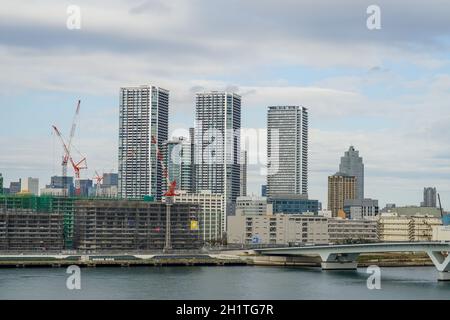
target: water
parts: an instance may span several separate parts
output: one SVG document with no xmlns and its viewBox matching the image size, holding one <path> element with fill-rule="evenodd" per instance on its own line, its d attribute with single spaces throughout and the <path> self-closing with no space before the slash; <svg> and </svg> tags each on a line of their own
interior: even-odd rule
<svg viewBox="0 0 450 320">
<path fill-rule="evenodd" d="M 450 299 L 450 282 L 438 282 L 435 267 L 385 268 L 381 268 L 381 290 L 367 290 L 366 281 L 369 276 L 362 267 L 356 271 L 322 271 L 317 268 L 302 268 L 235 266 L 237 267 L 144 267 L 122 268 L 91 268 L 81 269 L 81 290 L 67 290 L 66 285 L 67 274 L 65 268 L 23 269 L 0 269 L 0 299 Z"/>
</svg>

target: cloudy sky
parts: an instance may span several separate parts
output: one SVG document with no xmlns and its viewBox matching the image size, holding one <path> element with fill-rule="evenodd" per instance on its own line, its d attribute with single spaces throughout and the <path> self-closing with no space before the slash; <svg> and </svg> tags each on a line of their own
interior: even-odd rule
<svg viewBox="0 0 450 320">
<path fill-rule="evenodd" d="M 450 208 L 450 6 L 447 0 L 418 1 L 414 0 L 383 1 L 347 0 L 338 1 L 262 0 L 170 0 L 146 0 L 74 1 L 48 0 L 35 1 L 5 0 L 0 9 L 0 170 L 7 182 L 29 176 L 39 177 L 42 185 L 49 182 L 49 175 L 60 173 L 61 146 L 51 131 L 51 125 L 56 123 L 67 137 L 77 98 L 82 100 L 79 125 L 74 145 L 88 157 L 89 170 L 82 173 L 91 178 L 95 170 L 106 172 L 117 170 L 118 91 L 121 86 L 151 84 L 170 89 L 170 124 L 172 132 L 186 129 L 194 123 L 194 92 L 206 90 L 232 90 L 242 95 L 242 123 L 245 128 L 263 129 L 266 125 L 267 106 L 281 104 L 307 106 L 310 113 L 310 197 L 321 200 L 326 206 L 327 176 L 337 171 L 340 157 L 351 144 L 361 151 L 366 167 L 366 196 L 379 199 L 381 203 L 419 204 L 424 186 L 436 186 L 441 192 L 445 207 Z M 368 30 L 366 8 L 375 3 L 381 8 L 381 30 Z M 81 10 L 81 29 L 69 30 L 66 25 L 68 5 L 77 5 Z M 265 180 L 257 167 L 252 165 L 249 184 L 250 192 L 258 193 Z"/>
</svg>

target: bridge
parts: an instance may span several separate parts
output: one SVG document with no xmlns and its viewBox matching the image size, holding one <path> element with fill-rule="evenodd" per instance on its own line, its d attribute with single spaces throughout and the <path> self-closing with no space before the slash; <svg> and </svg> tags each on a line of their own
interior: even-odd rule
<svg viewBox="0 0 450 320">
<path fill-rule="evenodd" d="M 350 244 L 342 245 L 321 245 L 292 247 L 270 248 L 253 249 L 257 254 L 269 256 L 300 256 L 309 255 L 320 256 L 321 260 L 321 266 L 323 270 L 342 270 L 357 269 L 357 257 L 362 253 L 410 252 L 424 252 L 428 254 L 438 272 L 438 280 L 446 281 L 450 281 L 450 242 L 388 242 L 386 243 Z"/>
</svg>

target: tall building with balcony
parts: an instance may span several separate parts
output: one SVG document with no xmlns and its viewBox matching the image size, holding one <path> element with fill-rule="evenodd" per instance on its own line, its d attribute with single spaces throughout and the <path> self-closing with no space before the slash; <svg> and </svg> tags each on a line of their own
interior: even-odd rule
<svg viewBox="0 0 450 320">
<path fill-rule="evenodd" d="M 240 192 L 240 140 L 241 118 L 241 97 L 236 93 L 212 91 L 213 92 L 199 93 L 196 96 L 196 104 L 195 127 L 194 137 L 195 141 L 195 189 L 197 193 L 203 190 L 209 190 L 213 193 L 219 193 L 224 195 L 225 199 L 225 211 L 228 216 L 234 212 L 235 202 Z M 226 227 L 225 222 L 223 231 L 226 231 Z"/>
<path fill-rule="evenodd" d="M 308 113 L 307 108 L 298 106 L 270 106 L 268 109 L 268 131 L 267 141 L 268 145 L 267 152 L 268 161 L 267 184 L 267 196 L 271 197 L 277 194 L 300 194 L 307 195 L 308 191 Z"/>
<path fill-rule="evenodd" d="M 350 146 L 349 150 L 345 152 L 344 158 L 342 156 L 339 168 L 339 172 L 352 176 L 356 177 L 356 199 L 364 199 L 364 167 L 363 158 L 359 156 L 359 152 L 352 146 Z"/>
<path fill-rule="evenodd" d="M 144 85 L 133 87 L 124 87 L 120 89 L 119 139 L 118 158 L 118 184 L 119 196 L 123 198 L 141 198 L 146 195 L 153 195 L 156 199 L 160 199 L 166 187 L 163 177 L 162 168 L 157 156 L 157 146 L 151 142 L 154 136 L 161 151 L 163 144 L 168 138 L 169 90 L 153 86 Z"/>
</svg>

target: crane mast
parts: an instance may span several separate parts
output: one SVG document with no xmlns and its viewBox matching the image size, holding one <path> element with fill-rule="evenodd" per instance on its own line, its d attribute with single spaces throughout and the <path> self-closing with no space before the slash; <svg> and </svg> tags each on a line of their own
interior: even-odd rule
<svg viewBox="0 0 450 320">
<path fill-rule="evenodd" d="M 166 253 L 170 252 L 172 248 L 171 241 L 171 207 L 173 204 L 173 198 L 176 194 L 175 192 L 176 186 L 176 182 L 174 179 L 171 183 L 168 173 L 167 168 L 164 163 L 164 158 L 162 153 L 158 145 L 157 140 L 153 135 L 150 140 L 156 147 L 156 154 L 162 168 L 163 176 L 165 178 L 167 186 L 167 191 L 163 194 L 166 198 L 166 214 L 165 243 L 163 251 Z"/>
</svg>

